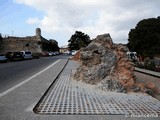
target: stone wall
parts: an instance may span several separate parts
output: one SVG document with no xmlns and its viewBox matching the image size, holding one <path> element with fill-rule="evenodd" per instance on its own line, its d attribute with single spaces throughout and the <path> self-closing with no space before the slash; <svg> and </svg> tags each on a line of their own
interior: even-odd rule
<svg viewBox="0 0 160 120">
<path fill-rule="evenodd" d="M 28 50 L 35 53 L 40 52 L 42 52 L 41 45 L 38 43 L 40 43 L 40 39 L 36 36 L 31 36 L 33 37 L 12 37 L 4 38 L 3 41 L 2 45 L 3 43 L 3 48 L 1 52 L 5 53 L 9 52 L 20 51 L 24 50 Z"/>
<path fill-rule="evenodd" d="M 44 51 L 52 51 L 56 49 L 57 51 L 58 46 L 58 42 L 56 40 L 52 39 L 48 40 L 41 36 L 41 32 L 40 28 L 38 28 L 34 31 L 37 32 L 34 34 L 37 34 L 33 36 L 21 37 L 17 37 L 9 36 L 0 40 L 0 52 L 4 53 L 11 52 L 27 50 L 31 51 L 33 53 L 42 53 Z"/>
</svg>

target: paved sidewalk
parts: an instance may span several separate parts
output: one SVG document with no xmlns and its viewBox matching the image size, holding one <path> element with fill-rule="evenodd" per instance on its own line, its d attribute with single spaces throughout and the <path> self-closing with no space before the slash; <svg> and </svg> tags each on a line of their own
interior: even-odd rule
<svg viewBox="0 0 160 120">
<path fill-rule="evenodd" d="M 79 81 L 79 82 L 72 80 L 72 75 L 75 70 L 76 70 L 78 63 L 73 61 L 69 61 L 69 62 L 65 68 L 62 72 L 60 76 L 56 81 L 51 87 L 47 93 L 42 99 L 35 109 L 36 112 L 40 114 L 54 114 L 52 115 L 61 114 L 86 114 L 88 115 L 93 114 L 118 115 L 139 114 L 160 114 L 160 101 L 146 94 L 142 93 L 126 93 L 106 92 L 103 91 L 98 89 L 96 85 L 90 85 Z"/>
<path fill-rule="evenodd" d="M 45 115 L 35 114 L 33 111 L 33 109 L 48 88 L 57 77 L 60 72 L 68 61 L 67 59 L 62 59 L 53 66 L 48 69 L 40 74 L 32 78 L 31 80 L 11 91 L 5 95 L 5 94 L 0 97 L 0 120 L 86 120 L 111 120 L 109 119 L 116 120 L 123 120 L 127 119 L 132 120 L 138 119 L 143 120 L 159 120 L 159 118 L 155 117 L 125 117 L 125 115 Z"/>
</svg>

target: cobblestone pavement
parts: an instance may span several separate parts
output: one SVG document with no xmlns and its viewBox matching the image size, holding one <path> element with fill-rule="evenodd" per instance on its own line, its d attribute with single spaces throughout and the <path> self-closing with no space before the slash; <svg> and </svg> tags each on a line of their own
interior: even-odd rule
<svg viewBox="0 0 160 120">
<path fill-rule="evenodd" d="M 58 79 L 56 81 L 50 88 L 48 92 L 44 95 L 40 101 L 34 109 L 35 112 L 41 114 L 103 114 L 108 115 L 137 114 L 150 114 L 159 115 L 160 113 L 160 101 L 148 95 L 140 93 L 127 93 L 129 94 L 121 93 L 109 92 L 105 93 L 95 88 L 89 85 L 86 85 L 82 83 L 71 80 L 71 75 L 75 70 L 77 67 L 77 62 L 71 61 L 70 60 L 68 64 L 65 68 Z"/>
</svg>

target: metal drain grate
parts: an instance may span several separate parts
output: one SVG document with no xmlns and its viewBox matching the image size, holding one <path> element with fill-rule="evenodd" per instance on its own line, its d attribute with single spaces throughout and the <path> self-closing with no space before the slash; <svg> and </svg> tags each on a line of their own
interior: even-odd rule
<svg viewBox="0 0 160 120">
<path fill-rule="evenodd" d="M 97 94 L 96 92 L 88 90 L 75 84 L 72 83 L 70 79 L 71 70 L 76 68 L 77 64 L 76 62 L 76 64 L 72 61 L 70 61 L 59 77 L 56 81 L 56 82 L 50 89 L 47 94 L 43 97 L 39 103 L 35 108 L 35 112 L 37 113 L 44 114 L 160 114 L 160 101 L 159 101 L 155 99 L 150 96 L 148 96 L 140 94 L 128 94 L 120 93 L 108 92 L 107 94 L 103 95 Z"/>
</svg>

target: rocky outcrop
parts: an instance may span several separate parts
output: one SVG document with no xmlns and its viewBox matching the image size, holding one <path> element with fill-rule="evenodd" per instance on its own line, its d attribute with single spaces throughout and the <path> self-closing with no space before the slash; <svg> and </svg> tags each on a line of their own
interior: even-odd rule
<svg viewBox="0 0 160 120">
<path fill-rule="evenodd" d="M 71 58 L 71 60 L 80 61 L 80 51 L 76 51 L 78 52 Z"/>
<path fill-rule="evenodd" d="M 114 44 L 109 34 L 105 34 L 101 35 L 98 35 L 87 47 L 82 49 L 80 52 L 80 64 L 79 68 L 77 68 L 76 72 L 73 76 L 74 79 L 80 81 L 91 84 L 95 84 L 97 85 L 99 89 L 110 91 L 125 92 L 130 90 L 133 86 L 135 82 L 134 69 L 134 64 L 128 58 L 126 53 L 128 49 L 124 45 L 120 44 Z"/>
</svg>

